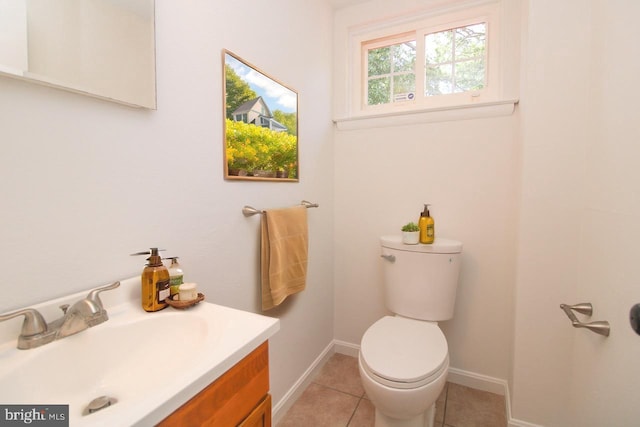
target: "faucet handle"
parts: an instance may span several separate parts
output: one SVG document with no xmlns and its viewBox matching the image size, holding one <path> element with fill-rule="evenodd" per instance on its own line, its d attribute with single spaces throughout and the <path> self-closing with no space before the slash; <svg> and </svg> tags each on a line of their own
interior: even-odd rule
<svg viewBox="0 0 640 427">
<path fill-rule="evenodd" d="M 22 326 L 21 337 L 30 337 L 36 335 L 45 333 L 47 330 L 47 324 L 42 315 L 37 310 L 29 308 L 24 309 L 2 315 L 0 315 L 0 321 L 7 320 L 22 315 L 26 316 Z"/>
<path fill-rule="evenodd" d="M 101 310 L 103 310 L 102 302 L 99 297 L 99 293 L 105 291 L 114 289 L 120 286 L 120 282 L 118 281 L 111 284 L 98 288 L 91 290 L 88 295 L 86 299 L 94 303 Z"/>
</svg>

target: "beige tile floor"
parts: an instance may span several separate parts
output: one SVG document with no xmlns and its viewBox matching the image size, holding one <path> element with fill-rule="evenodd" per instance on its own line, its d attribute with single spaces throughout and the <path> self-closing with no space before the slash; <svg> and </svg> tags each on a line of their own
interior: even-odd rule
<svg viewBox="0 0 640 427">
<path fill-rule="evenodd" d="M 374 407 L 365 395 L 359 376 L 357 358 L 336 353 L 330 358 L 300 397 L 288 411 L 276 427 L 372 427 L 374 423 Z M 506 427 L 505 403 L 504 396 L 477 390 L 452 383 L 447 383 L 436 405 L 436 427 Z"/>
</svg>

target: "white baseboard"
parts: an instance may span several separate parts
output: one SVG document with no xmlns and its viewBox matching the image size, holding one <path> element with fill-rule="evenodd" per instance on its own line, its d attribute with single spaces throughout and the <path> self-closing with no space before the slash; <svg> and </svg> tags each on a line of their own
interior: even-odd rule
<svg viewBox="0 0 640 427">
<path fill-rule="evenodd" d="M 333 340 L 321 353 L 293 386 L 273 408 L 272 413 L 272 422 L 275 427 L 281 419 L 310 383 L 314 376 L 334 353 L 338 353 L 357 357 L 360 349 L 359 345 L 337 340 Z M 544 427 L 539 425 L 512 418 L 511 413 L 511 402 L 508 384 L 506 380 L 496 378 L 456 368 L 449 367 L 448 381 L 480 390 L 505 396 L 506 414 L 509 427 Z"/>
<path fill-rule="evenodd" d="M 511 410 L 511 401 L 508 383 L 505 380 L 455 368 L 449 367 L 448 381 L 457 384 L 462 385 L 479 390 L 485 391 L 505 396 L 506 416 L 509 427 L 544 427 L 539 425 L 516 419 L 512 417 Z"/>
<path fill-rule="evenodd" d="M 450 382 L 483 391 L 489 392 L 500 395 L 506 396 L 508 387 L 508 383 L 504 380 L 455 368 L 451 367 L 450 366 L 447 380 Z"/>
<path fill-rule="evenodd" d="M 359 354 L 360 346 L 358 345 L 338 340 L 333 340 L 334 348 L 334 352 L 354 357 L 358 357 Z"/>
<path fill-rule="evenodd" d="M 509 419 L 508 423 L 508 427 L 543 427 L 543 426 L 536 424 L 530 423 L 525 421 L 514 419 Z"/>
</svg>

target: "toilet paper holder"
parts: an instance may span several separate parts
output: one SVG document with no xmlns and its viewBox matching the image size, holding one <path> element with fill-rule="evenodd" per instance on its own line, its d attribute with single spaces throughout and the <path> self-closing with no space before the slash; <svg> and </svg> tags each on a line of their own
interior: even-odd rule
<svg viewBox="0 0 640 427">
<path fill-rule="evenodd" d="M 560 307 L 570 319 L 574 328 L 586 328 L 598 334 L 608 337 L 610 334 L 610 325 L 608 321 L 597 321 L 585 323 L 579 321 L 574 312 L 575 311 L 584 315 L 591 316 L 593 312 L 593 307 L 591 303 L 582 303 L 573 305 L 560 304 Z"/>
</svg>

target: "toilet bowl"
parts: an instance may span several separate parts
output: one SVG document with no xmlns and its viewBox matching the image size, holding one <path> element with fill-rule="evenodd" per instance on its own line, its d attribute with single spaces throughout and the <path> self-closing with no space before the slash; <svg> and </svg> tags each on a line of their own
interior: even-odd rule
<svg viewBox="0 0 640 427">
<path fill-rule="evenodd" d="M 362 337 L 358 361 L 362 384 L 375 409 L 375 427 L 434 427 L 435 403 L 445 385 L 449 367 L 449 357 L 447 341 L 437 322 L 452 319 L 459 273 L 462 245 L 459 241 L 437 238 L 432 244 L 404 245 L 398 236 L 381 237 L 385 300 L 385 305 L 395 316 L 384 316 L 368 328 Z"/>
<path fill-rule="evenodd" d="M 449 364 L 447 341 L 439 328 L 435 323 L 399 317 L 385 316 L 370 327 L 363 336 L 359 358 L 359 366 L 363 387 L 376 409 L 376 427 L 432 427 L 435 414 L 435 403 L 445 385 Z"/>
</svg>

